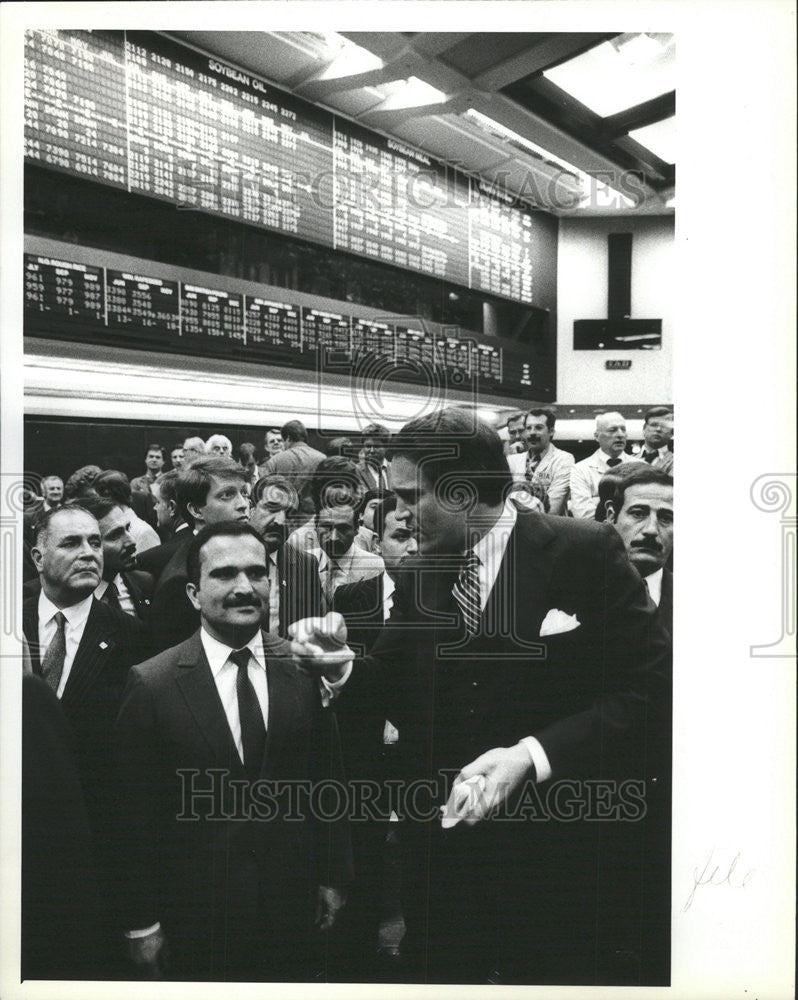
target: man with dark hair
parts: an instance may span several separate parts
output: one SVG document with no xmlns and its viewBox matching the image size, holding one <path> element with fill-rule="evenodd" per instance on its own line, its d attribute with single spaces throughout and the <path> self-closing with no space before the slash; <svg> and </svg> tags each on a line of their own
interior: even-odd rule
<svg viewBox="0 0 798 1000">
<path fill-rule="evenodd" d="M 645 780 L 648 742 L 660 740 L 670 725 L 669 644 L 619 538 L 611 526 L 519 511 L 507 497 L 512 479 L 498 434 L 468 411 L 452 408 L 411 421 L 392 441 L 391 471 L 398 518 L 418 538 L 419 558 L 409 558 L 397 585 L 390 617 L 368 657 L 356 660 L 342 643 L 346 628 L 337 616 L 297 625 L 295 655 L 319 666 L 350 712 L 379 705 L 399 730 L 405 781 L 416 783 L 403 838 L 408 847 L 406 907 L 407 950 L 415 958 L 414 979 L 447 982 L 611 982 L 623 974 L 612 963 L 637 947 L 633 926 L 610 917 L 619 912 L 633 921 L 645 903 L 637 896 L 616 898 L 614 875 L 602 862 L 617 855 L 606 849 L 625 814 L 614 809 L 602 824 L 592 823 L 591 782 Z M 548 811 L 541 805 L 553 783 L 566 782 L 569 806 L 555 795 Z"/>
<path fill-rule="evenodd" d="M 320 614 L 323 607 L 317 560 L 294 546 L 286 545 L 288 522 L 298 509 L 299 501 L 296 491 L 286 477 L 274 475 L 260 478 L 255 485 L 249 523 L 264 540 L 268 553 L 269 579 L 269 612 L 267 632 L 287 639 L 289 626 L 295 621 Z"/>
<path fill-rule="evenodd" d="M 606 502 L 607 520 L 614 525 L 624 543 L 630 561 L 643 579 L 652 602 L 658 606 L 661 621 L 671 635 L 673 628 L 673 574 L 669 567 L 673 549 L 674 514 L 673 507 L 673 478 L 660 468 L 642 463 L 627 463 L 616 477 L 612 496 Z"/>
<path fill-rule="evenodd" d="M 157 533 L 149 522 L 153 518 L 155 507 L 155 498 L 149 490 L 133 492 L 127 476 L 119 470 L 106 470 L 95 476 L 91 489 L 101 496 L 112 500 L 125 508 L 130 518 L 131 534 L 136 545 L 137 554 L 161 544 Z"/>
<path fill-rule="evenodd" d="M 173 446 L 170 455 L 172 470 L 176 472 L 182 468 L 184 463 L 184 450 L 182 444 L 177 444 Z"/>
<path fill-rule="evenodd" d="M 313 977 L 310 962 L 314 906 L 318 930 L 326 931 L 334 924 L 352 874 L 348 827 L 321 792 L 315 808 L 309 810 L 307 795 L 342 777 L 334 713 L 322 711 L 316 682 L 295 668 L 288 643 L 260 629 L 268 604 L 267 552 L 262 537 L 247 524 L 226 522 L 205 526 L 192 542 L 187 556 L 188 592 L 201 626 L 187 641 L 132 669 L 116 726 L 116 742 L 123 796 L 121 826 L 127 835 L 121 849 L 126 880 L 121 895 L 130 958 L 148 977 L 187 980 L 301 980 Z M 220 786 L 219 796 L 207 794 L 209 781 Z"/>
<path fill-rule="evenodd" d="M 573 455 L 554 446 L 552 442 L 556 419 L 554 411 L 549 408 L 533 408 L 526 414 L 523 435 L 527 450 L 521 454 L 508 456 L 508 464 L 516 482 L 532 486 L 534 495 L 540 490 L 548 501 L 547 512 L 557 515 L 565 515 L 570 487 L 570 471 L 575 461 Z"/>
<path fill-rule="evenodd" d="M 103 541 L 97 520 L 86 510 L 74 503 L 45 513 L 38 527 L 32 555 L 40 578 L 40 592 L 23 602 L 23 629 L 31 654 L 33 672 L 41 676 L 56 695 L 75 735 L 78 764 L 94 840 L 96 869 L 106 903 L 110 906 L 114 897 L 112 876 L 114 868 L 113 818 L 115 814 L 115 788 L 109 739 L 129 667 L 140 659 L 143 651 L 143 627 L 136 619 L 97 600 L 93 595 L 103 575 Z"/>
<path fill-rule="evenodd" d="M 133 492 L 152 492 L 152 487 L 156 484 L 165 464 L 165 455 L 163 447 L 158 444 L 151 444 L 148 448 L 145 459 L 146 470 L 144 474 L 131 480 L 130 487 Z"/>
<path fill-rule="evenodd" d="M 357 509 L 358 528 L 354 543 L 359 547 L 370 552 L 374 552 L 378 539 L 374 529 L 374 511 L 378 504 L 386 497 L 390 495 L 389 491 L 381 489 L 369 489 L 363 496 Z"/>
<path fill-rule="evenodd" d="M 356 505 L 345 502 L 338 502 L 329 498 L 322 501 L 315 519 L 315 527 L 321 552 L 318 564 L 318 572 L 327 608 L 331 607 L 334 593 L 341 585 L 381 575 L 385 569 L 381 557 L 354 545 L 356 526 Z"/>
<path fill-rule="evenodd" d="M 176 500 L 178 512 L 191 529 L 177 547 L 160 575 L 152 600 L 150 615 L 150 627 L 153 652 L 159 652 L 181 642 L 195 631 L 198 621 L 196 611 L 186 592 L 188 577 L 186 560 L 192 536 L 207 525 L 233 520 L 245 523 L 249 516 L 249 500 L 245 494 L 246 480 L 244 471 L 234 460 L 214 455 L 207 455 L 196 459 L 179 473 L 176 483 Z"/>
<path fill-rule="evenodd" d="M 271 428 L 266 431 L 264 438 L 265 461 L 282 451 L 284 446 L 281 434 L 279 428 Z"/>
<path fill-rule="evenodd" d="M 137 554 L 137 563 L 138 567 L 158 579 L 164 568 L 180 545 L 188 536 L 186 532 L 190 534 L 188 525 L 179 513 L 177 507 L 177 485 L 178 471 L 170 470 L 162 474 L 159 483 L 159 496 L 156 508 L 158 530 L 162 539 L 162 544 Z"/>
<path fill-rule="evenodd" d="M 388 489 L 390 485 L 388 465 L 386 458 L 386 450 L 390 442 L 390 433 L 386 427 L 377 423 L 372 423 L 363 428 L 361 433 L 363 444 L 363 456 L 365 468 L 364 480 L 369 488 Z"/>
<path fill-rule="evenodd" d="M 64 501 L 77 499 L 92 487 L 95 479 L 102 471 L 98 465 L 86 465 L 74 471 L 68 478 L 64 486 Z"/>
<path fill-rule="evenodd" d="M 643 431 L 644 445 L 640 455 L 641 460 L 673 476 L 673 467 L 674 457 L 670 447 L 673 436 L 673 411 L 666 407 L 661 406 L 651 408 L 645 413 Z"/>
<path fill-rule="evenodd" d="M 325 506 L 347 505 L 358 508 L 364 493 L 364 484 L 357 467 L 352 460 L 343 456 L 330 456 L 323 459 L 316 467 L 309 482 L 309 505 L 314 512 Z M 288 543 L 320 559 L 322 554 L 316 530 L 315 520 L 312 516 L 289 535 Z"/>
<path fill-rule="evenodd" d="M 294 420 L 286 422 L 281 429 L 281 438 L 285 449 L 269 457 L 259 468 L 259 476 L 278 474 L 286 476 L 300 495 L 300 511 L 308 517 L 314 513 L 310 496 L 311 488 L 310 484 L 311 478 L 317 466 L 325 457 L 323 453 L 309 446 L 307 442 L 307 432 L 301 421 Z"/>
</svg>

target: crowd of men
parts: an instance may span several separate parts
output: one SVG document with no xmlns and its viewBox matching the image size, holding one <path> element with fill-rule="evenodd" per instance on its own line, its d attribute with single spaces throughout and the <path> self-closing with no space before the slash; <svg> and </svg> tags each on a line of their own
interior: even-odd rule
<svg viewBox="0 0 798 1000">
<path fill-rule="evenodd" d="M 412 982 L 665 983 L 668 975 L 670 691 L 673 573 L 673 415 L 662 406 L 646 413 L 641 454 L 628 455 L 625 421 L 617 412 L 596 420 L 597 452 L 580 462 L 554 444 L 555 414 L 543 407 L 509 420 L 505 440 L 466 410 L 449 408 L 411 422 L 393 436 L 377 423 L 318 452 L 298 419 L 266 432 L 261 463 L 250 444 L 237 452 L 223 434 L 148 447 L 141 477 L 85 465 L 66 480 L 46 475 L 25 520 L 23 767 L 23 972 L 26 978 L 160 978 L 213 980 L 402 979 Z M 402 848 L 402 876 L 387 871 L 389 843 Z M 385 932 L 398 915 L 402 932 Z"/>
</svg>

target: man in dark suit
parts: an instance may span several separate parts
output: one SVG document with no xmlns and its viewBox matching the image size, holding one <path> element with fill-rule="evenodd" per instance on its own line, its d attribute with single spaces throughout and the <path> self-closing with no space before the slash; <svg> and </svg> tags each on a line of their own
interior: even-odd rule
<svg viewBox="0 0 798 1000">
<path fill-rule="evenodd" d="M 96 519 L 87 511 L 73 504 L 43 514 L 32 555 L 41 581 L 40 593 L 23 601 L 23 628 L 30 650 L 33 672 L 42 676 L 58 698 L 75 735 L 77 759 L 94 840 L 96 869 L 106 902 L 110 900 L 114 857 L 113 824 L 117 786 L 113 778 L 110 737 L 129 667 L 142 658 L 143 646 L 143 626 L 134 618 L 97 600 L 92 594 L 102 578 L 103 567 L 102 536 Z"/>
<path fill-rule="evenodd" d="M 133 669 L 115 728 L 120 786 L 124 788 L 123 827 L 129 835 L 123 847 L 126 880 L 122 890 L 130 958 L 151 978 L 169 974 L 178 979 L 304 979 L 308 974 L 308 949 L 315 906 L 320 929 L 330 929 L 343 902 L 343 888 L 352 876 L 347 824 L 323 797 L 310 796 L 314 809 L 297 792 L 321 787 L 319 781 L 341 777 L 334 713 L 322 710 L 317 684 L 294 667 L 288 643 L 260 630 L 269 600 L 265 543 L 249 525 L 229 522 L 207 526 L 193 540 L 188 556 L 189 596 L 201 618 L 201 628 L 186 641 Z"/>
<path fill-rule="evenodd" d="M 160 536 L 163 540 L 161 544 L 137 554 L 137 568 L 150 574 L 157 580 L 164 568 L 176 551 L 191 535 L 189 526 L 178 511 L 176 490 L 178 471 L 173 469 L 161 475 L 158 483 L 159 495 L 156 507 L 157 529 Z"/>
<path fill-rule="evenodd" d="M 259 478 L 254 488 L 250 516 L 250 524 L 264 540 L 269 556 L 269 614 L 267 630 L 272 634 L 287 639 L 289 626 L 296 621 L 321 614 L 323 605 L 317 560 L 295 547 L 287 545 L 287 524 L 299 511 L 299 496 L 287 477 L 273 474 Z"/>
<path fill-rule="evenodd" d="M 208 525 L 229 520 L 246 522 L 249 515 L 249 500 L 245 492 L 246 476 L 241 466 L 229 459 L 215 455 L 206 455 L 194 461 L 178 474 L 176 491 L 177 505 L 180 515 L 190 527 L 162 571 L 155 589 L 150 610 L 151 653 L 157 653 L 177 644 L 195 632 L 200 620 L 196 610 L 186 593 L 188 578 L 187 558 L 193 534 Z"/>
<path fill-rule="evenodd" d="M 409 562 L 396 590 L 391 615 L 370 656 L 357 662 L 340 642 L 345 630 L 335 617 L 296 626 L 294 652 L 322 669 L 340 696 L 368 706 L 377 698 L 400 733 L 407 798 L 401 805 L 409 860 L 404 901 L 408 952 L 416 957 L 412 977 L 427 981 L 586 983 L 627 979 L 615 966 L 616 953 L 636 947 L 633 940 L 616 941 L 608 914 L 642 905 L 639 898 L 616 899 L 606 845 L 625 818 L 640 818 L 633 799 L 644 787 L 650 758 L 659 766 L 670 723 L 670 676 L 667 638 L 616 533 L 609 526 L 519 511 L 507 499 L 511 478 L 498 434 L 464 410 L 448 409 L 411 422 L 393 439 L 391 480 L 399 501 L 397 515 L 418 537 L 419 558 Z"/>
</svg>

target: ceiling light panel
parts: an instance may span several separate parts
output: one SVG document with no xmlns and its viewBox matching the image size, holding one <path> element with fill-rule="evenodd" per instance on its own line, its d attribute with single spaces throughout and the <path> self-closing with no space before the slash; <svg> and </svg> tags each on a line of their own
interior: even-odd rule
<svg viewBox="0 0 798 1000">
<path fill-rule="evenodd" d="M 649 150 L 666 163 L 675 165 L 677 152 L 676 145 L 677 141 L 675 120 L 673 116 L 662 121 L 629 132 L 629 136 Z"/>
</svg>

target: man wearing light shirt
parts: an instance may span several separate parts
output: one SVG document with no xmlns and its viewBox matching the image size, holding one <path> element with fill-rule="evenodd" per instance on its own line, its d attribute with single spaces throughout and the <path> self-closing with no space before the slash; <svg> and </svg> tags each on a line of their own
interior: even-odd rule
<svg viewBox="0 0 798 1000">
<path fill-rule="evenodd" d="M 554 411 L 548 408 L 531 409 L 526 415 L 524 423 L 524 441 L 527 448 L 522 454 L 508 454 L 508 465 L 515 481 L 521 484 L 535 484 L 545 495 L 548 502 L 547 513 L 564 516 L 570 488 L 570 472 L 574 465 L 574 457 L 568 452 L 555 447 L 552 441 L 556 420 Z"/>
<path fill-rule="evenodd" d="M 269 596 L 265 542 L 248 524 L 225 522 L 206 526 L 193 540 L 188 554 L 189 596 L 200 615 L 201 627 L 187 641 L 132 669 L 115 730 L 120 785 L 125 791 L 120 828 L 127 834 L 121 853 L 125 865 L 122 895 L 129 957 L 147 977 L 186 980 L 301 980 L 309 977 L 314 908 L 318 933 L 331 928 L 344 901 L 343 887 L 352 879 L 348 824 L 321 798 L 314 809 L 288 792 L 342 777 L 334 713 L 321 711 L 317 683 L 295 668 L 287 642 L 260 630 Z"/>
<path fill-rule="evenodd" d="M 23 630 L 29 646 L 34 673 L 41 675 L 58 698 L 75 735 L 78 764 L 92 831 L 97 871 L 106 904 L 113 898 L 113 863 L 115 859 L 111 822 L 115 809 L 115 790 L 110 743 L 110 735 L 129 667 L 141 657 L 143 628 L 134 618 L 97 600 L 92 594 L 103 576 L 102 536 L 97 521 L 88 511 L 73 503 L 45 513 L 39 525 L 32 554 L 41 582 L 40 593 L 23 602 Z"/>
<path fill-rule="evenodd" d="M 570 510 L 574 518 L 593 518 L 598 504 L 598 485 L 601 478 L 609 469 L 615 468 L 624 462 L 633 460 L 624 451 L 627 440 L 626 424 L 622 415 L 617 412 L 608 412 L 597 416 L 594 435 L 600 447 L 587 458 L 575 464 L 570 471 Z"/>
<path fill-rule="evenodd" d="M 329 504 L 318 511 L 315 520 L 316 532 L 320 547 L 319 576 L 327 607 L 331 607 L 335 591 L 342 585 L 379 576 L 383 573 L 384 565 L 380 556 L 354 545 L 356 530 L 356 508 L 348 503 L 334 506 L 331 500 Z"/>
<path fill-rule="evenodd" d="M 451 408 L 412 421 L 392 440 L 391 482 L 398 499 L 397 515 L 418 539 L 419 557 L 406 561 L 389 619 L 368 657 L 348 658 L 339 620 L 300 623 L 295 630 L 294 654 L 321 665 L 340 702 L 351 698 L 350 712 L 377 702 L 400 731 L 405 779 L 415 792 L 403 811 L 408 858 L 405 917 L 408 953 L 416 958 L 410 977 L 417 981 L 561 983 L 612 981 L 612 961 L 622 948 L 603 949 L 599 932 L 612 923 L 604 918 L 620 905 L 634 909 L 641 901 L 614 898 L 613 871 L 601 866 L 620 817 L 606 816 L 598 839 L 596 824 L 588 822 L 590 781 L 646 777 L 646 742 L 670 726 L 669 646 L 637 574 L 630 567 L 621 541 L 609 526 L 519 511 L 507 500 L 512 480 L 498 435 L 468 411 Z M 544 798 L 552 783 L 566 783 L 570 809 L 556 795 L 548 810 L 523 812 L 513 823 L 489 819 L 489 804 L 512 810 L 536 788 Z M 440 810 L 454 790 L 454 786 L 479 778 L 485 792 L 445 830 Z"/>
</svg>

